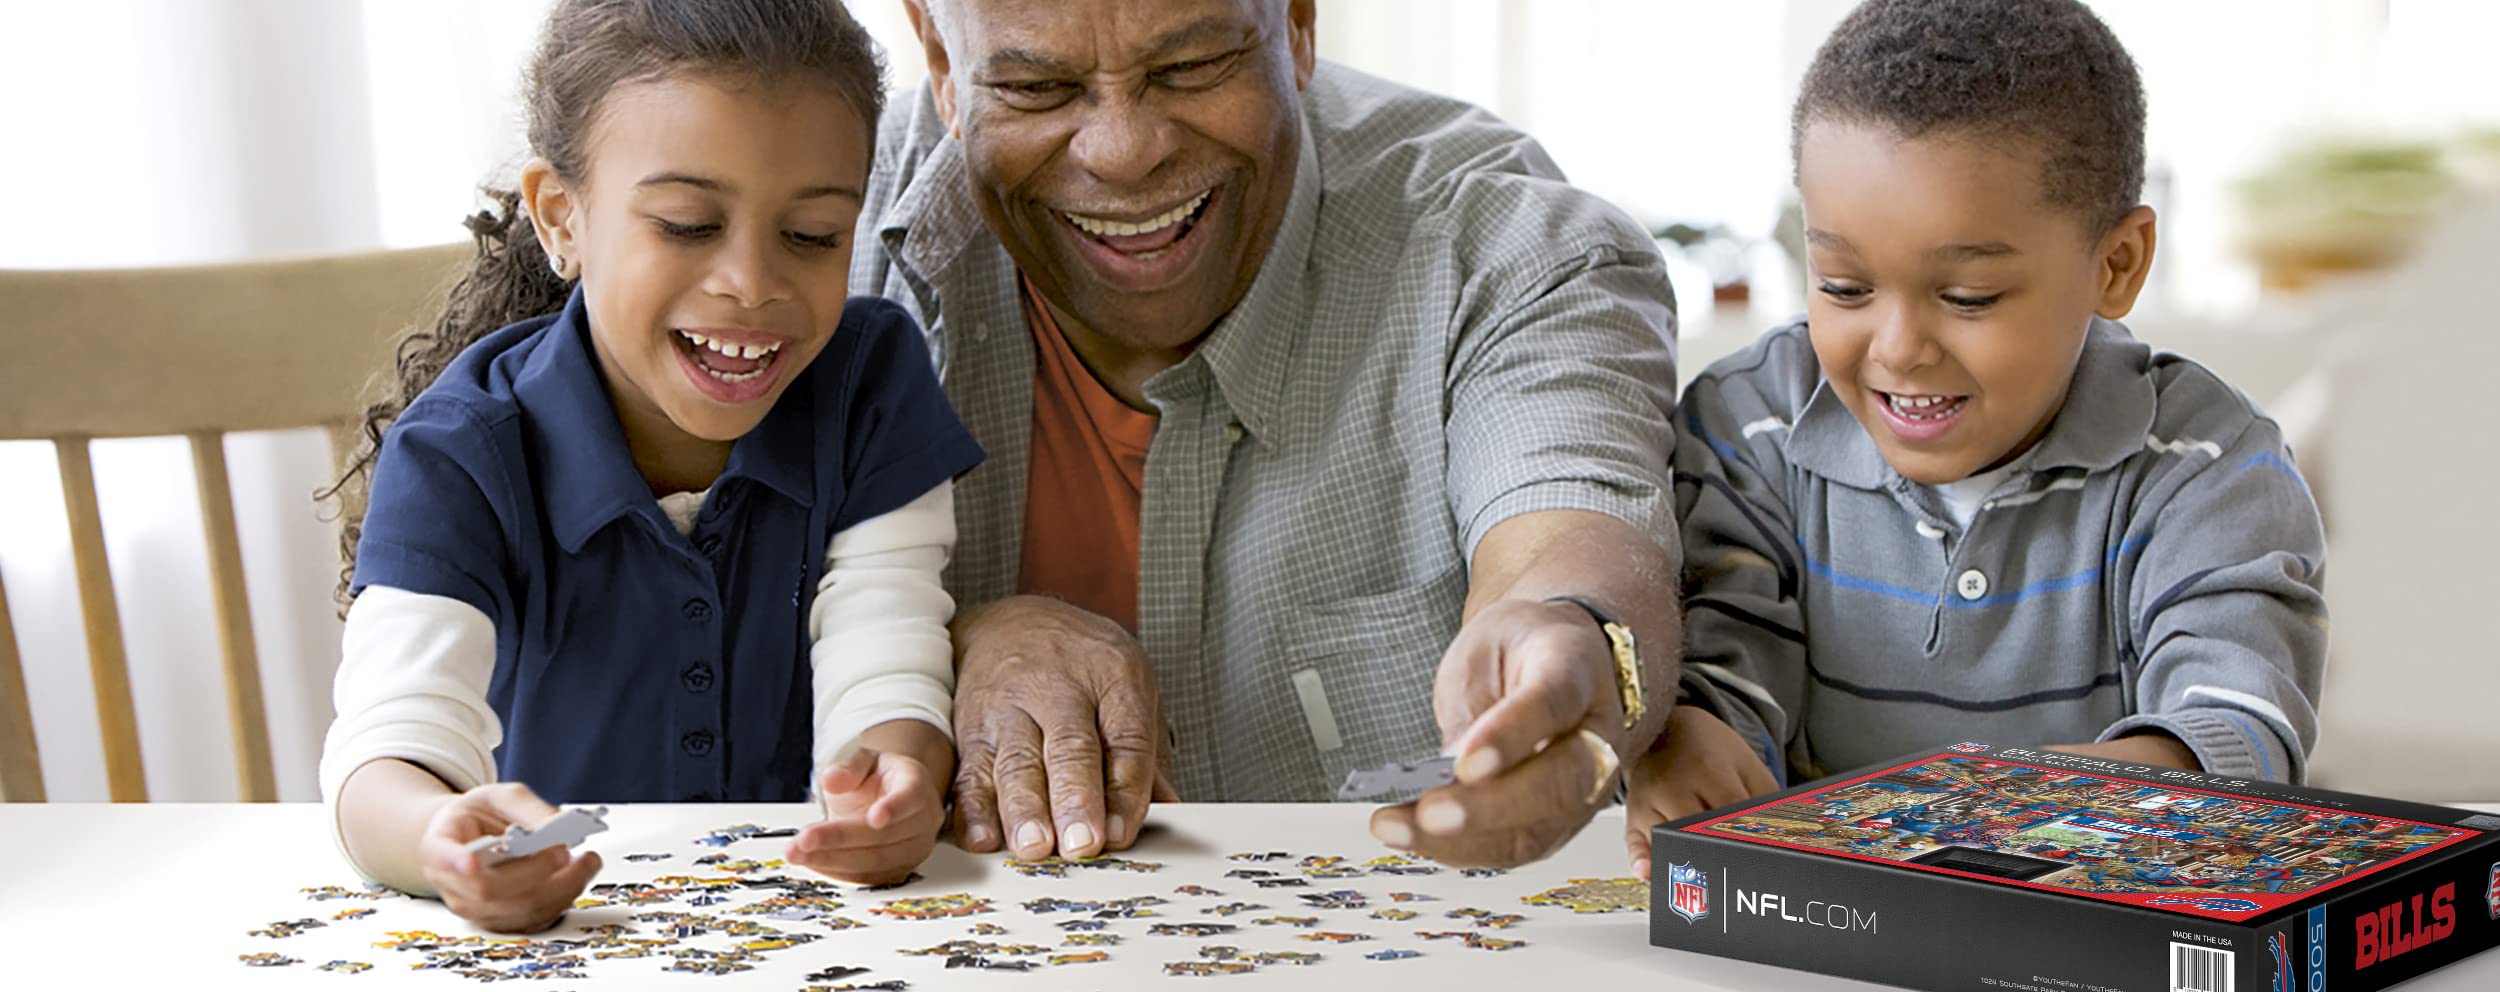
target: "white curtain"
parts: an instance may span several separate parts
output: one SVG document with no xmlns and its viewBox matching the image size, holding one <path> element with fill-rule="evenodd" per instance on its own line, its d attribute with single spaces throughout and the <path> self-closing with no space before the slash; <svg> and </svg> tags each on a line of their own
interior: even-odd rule
<svg viewBox="0 0 2500 992">
<path fill-rule="evenodd" d="M 13 190 L 0 267 L 123 266 L 318 253 L 455 241 L 479 181 L 514 164 L 522 150 L 514 93 L 547 0 L 91 0 L 82 4 L 0 3 L 0 135 L 0 188 Z M 1786 111 L 1807 61 L 1849 0 L 1320 0 L 1319 46 L 1324 57 L 1481 103 L 1537 134 L 1576 180 L 1644 219 L 1719 222 L 1748 235 L 1766 232 L 1789 185 Z M 2166 173 L 2163 305 L 2191 311 L 2245 303 L 2223 228 L 2226 184 L 2316 120 L 2419 127 L 2494 113 L 2493 6 L 2454 0 L 2099 0 L 2098 6 L 2141 62 L 2152 98 L 2152 151 Z M 179 440 L 139 439 L 96 445 L 102 509 L 130 656 L 152 798 L 218 801 L 236 796 L 188 458 Z M 338 634 L 328 598 L 337 568 L 331 527 L 314 515 L 309 493 L 330 480 L 327 453 L 316 435 L 237 436 L 228 442 L 283 797 L 310 799 Z M 0 443 L 0 569 L 22 646 L 50 794 L 57 800 L 103 799 L 103 776 L 53 454 L 41 443 Z M 898 0 L 860 0 L 853 8 L 888 47 L 898 88 L 925 77 Z M 1795 298 L 1794 286 L 1762 286 L 1773 308 Z"/>
</svg>

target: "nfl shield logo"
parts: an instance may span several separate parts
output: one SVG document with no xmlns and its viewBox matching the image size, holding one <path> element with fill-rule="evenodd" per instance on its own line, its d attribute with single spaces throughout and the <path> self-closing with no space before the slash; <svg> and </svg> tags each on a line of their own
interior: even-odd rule
<svg viewBox="0 0 2500 992">
<path fill-rule="evenodd" d="M 1973 742 L 1965 742 L 1951 746 L 1951 750 L 1963 753 L 1979 753 L 1985 751 L 1989 745 Z"/>
<path fill-rule="evenodd" d="M 2500 919 L 2500 862 L 2496 862 L 2491 868 L 2486 891 L 2487 906 L 2493 919 Z"/>
<path fill-rule="evenodd" d="M 1670 907 L 1674 913 L 1690 922 L 1696 922 L 1710 914 L 1708 880 L 1705 872 L 1688 864 L 1669 865 L 1669 884 Z"/>
</svg>

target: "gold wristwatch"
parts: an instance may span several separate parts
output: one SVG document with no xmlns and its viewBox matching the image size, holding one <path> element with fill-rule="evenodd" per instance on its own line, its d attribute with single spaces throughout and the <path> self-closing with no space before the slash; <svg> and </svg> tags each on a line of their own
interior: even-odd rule
<svg viewBox="0 0 2500 992">
<path fill-rule="evenodd" d="M 1631 629 L 1591 602 L 1579 596 L 1563 595 L 1548 598 L 1547 602 L 1569 603 L 1588 613 L 1608 640 L 1613 658 L 1624 717 L 1624 727 L 1628 731 L 1635 726 L 1646 712 L 1644 675 L 1634 635 Z"/>
</svg>

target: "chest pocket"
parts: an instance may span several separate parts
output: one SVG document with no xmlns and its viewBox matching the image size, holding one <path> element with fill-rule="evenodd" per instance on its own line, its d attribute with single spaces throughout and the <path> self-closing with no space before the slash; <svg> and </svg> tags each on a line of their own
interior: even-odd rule
<svg viewBox="0 0 2500 992">
<path fill-rule="evenodd" d="M 1298 610 L 1285 629 L 1286 658 L 1278 675 L 1301 717 L 1327 793 L 1309 798 L 1329 798 L 1350 769 L 1432 754 L 1440 745 L 1440 732 L 1432 710 L 1432 690 L 1440 659 L 1458 628 L 1463 611 L 1467 574 L 1462 562 L 1423 583 L 1388 592 L 1312 604 Z"/>
</svg>

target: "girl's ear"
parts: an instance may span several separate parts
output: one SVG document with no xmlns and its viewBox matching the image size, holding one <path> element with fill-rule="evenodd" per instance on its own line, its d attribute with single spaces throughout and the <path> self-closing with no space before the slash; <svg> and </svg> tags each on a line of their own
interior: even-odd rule
<svg viewBox="0 0 2500 992">
<path fill-rule="evenodd" d="M 550 162 L 542 157 L 534 157 L 523 167 L 520 177 L 520 192 L 538 240 L 555 274 L 568 281 L 578 277 L 581 267 L 578 232 L 581 223 L 579 194 L 559 175 Z"/>
<path fill-rule="evenodd" d="M 2119 320 L 2132 310 L 2150 272 L 2156 240 L 2156 219 L 2152 207 L 2140 205 L 2133 208 L 2104 234 L 2099 245 L 2096 266 L 2100 289 L 2096 312 L 2105 319 Z"/>
</svg>

